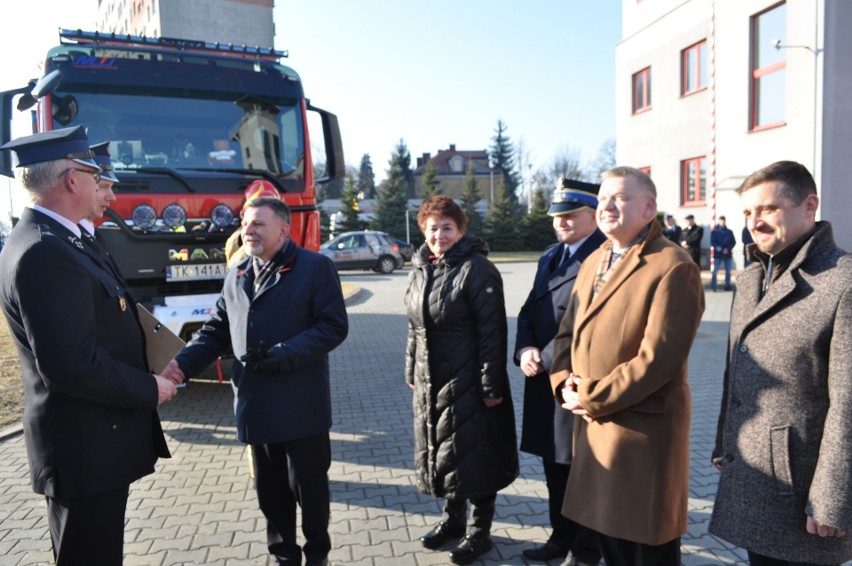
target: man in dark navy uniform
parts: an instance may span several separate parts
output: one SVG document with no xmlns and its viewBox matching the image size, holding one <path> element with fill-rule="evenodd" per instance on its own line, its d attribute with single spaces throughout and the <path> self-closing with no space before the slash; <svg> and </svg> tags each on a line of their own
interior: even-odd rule
<svg viewBox="0 0 852 566">
<path fill-rule="evenodd" d="M 596 564 L 601 560 L 594 533 L 561 515 L 561 509 L 572 460 L 572 436 L 574 415 L 558 407 L 550 388 L 549 371 L 553 356 L 553 341 L 567 307 L 576 276 L 583 260 L 606 239 L 596 226 L 595 214 L 599 185 L 560 178 L 549 210 L 558 242 L 546 249 L 539 261 L 533 288 L 519 314 L 514 361 L 526 375 L 521 450 L 542 457 L 549 498 L 550 519 L 553 532 L 545 545 L 523 551 L 524 556 L 530 559 L 544 561 L 567 557 L 565 564 L 574 565 Z"/>
<path fill-rule="evenodd" d="M 271 197 L 258 197 L 247 202 L 242 221 L 242 246 L 248 256 L 228 272 L 213 315 L 163 372 L 177 382 L 196 375 L 226 350 L 235 353 L 232 378 L 238 438 L 251 446 L 258 503 L 267 520 L 267 541 L 269 552 L 279 564 L 302 564 L 303 553 L 306 566 L 326 566 L 332 542 L 328 531 L 330 506 L 328 471 L 331 461 L 330 435 L 331 407 L 328 354 L 344 340 L 348 332 L 348 319 L 338 276 L 331 259 L 298 246 L 290 237 L 290 209 L 284 201 Z M 301 508 L 303 548 L 297 542 L 297 505 Z"/>
<path fill-rule="evenodd" d="M 33 204 L 22 215 L 0 255 L 1 303 L 20 356 L 25 402 L 23 423 L 33 489 L 47 498 L 48 521 L 57 565 L 121 565 L 123 556 L 124 517 L 130 482 L 153 472 L 157 457 L 169 457 L 156 407 L 176 393 L 175 383 L 147 371 L 143 334 L 125 289 L 95 251 L 82 242 L 79 221 L 96 215 L 99 205 L 98 183 L 101 171 L 93 158 L 82 126 L 22 137 L 1 147 L 17 153 L 21 181 Z"/>
<path fill-rule="evenodd" d="M 90 146 L 94 161 L 101 170 L 100 179 L 98 183 L 98 197 L 99 201 L 93 215 L 80 221 L 82 241 L 97 250 L 104 260 L 108 267 L 124 285 L 123 279 L 116 264 L 100 237 L 95 228 L 94 221 L 103 217 L 105 211 L 116 199 L 113 186 L 120 181 L 115 174 L 108 149 L 109 141 Z"/>
</svg>

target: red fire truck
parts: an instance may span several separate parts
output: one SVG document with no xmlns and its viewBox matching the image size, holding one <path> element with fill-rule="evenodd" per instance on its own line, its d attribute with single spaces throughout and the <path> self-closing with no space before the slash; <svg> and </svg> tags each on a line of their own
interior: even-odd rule
<svg viewBox="0 0 852 566">
<path fill-rule="evenodd" d="M 152 308 L 156 317 L 186 340 L 208 316 L 225 274 L 224 243 L 237 227 L 245 188 L 258 178 L 272 183 L 292 210 L 292 236 L 298 244 L 317 251 L 320 243 L 320 223 L 315 194 L 316 185 L 343 177 L 345 169 L 337 116 L 312 106 L 305 96 L 299 74 L 278 62 L 287 52 L 198 41 L 60 30 L 60 45 L 48 51 L 42 77 L 19 89 L 1 93 L 0 144 L 9 141 L 14 102 L 19 110 L 31 109 L 33 131 L 44 131 L 83 124 L 91 144 L 107 141 L 117 177 L 117 200 L 97 227 L 136 299 Z M 317 112 L 321 120 L 325 154 L 325 175 L 315 180 L 307 125 L 309 112 Z M 10 152 L 3 152 L 0 173 L 13 176 Z"/>
</svg>

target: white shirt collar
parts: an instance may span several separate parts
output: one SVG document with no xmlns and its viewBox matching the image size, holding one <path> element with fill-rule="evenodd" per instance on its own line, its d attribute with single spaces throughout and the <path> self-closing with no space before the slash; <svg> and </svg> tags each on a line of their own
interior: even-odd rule
<svg viewBox="0 0 852 566">
<path fill-rule="evenodd" d="M 36 210 L 52 218 L 64 226 L 73 233 L 76 237 L 81 238 L 81 232 L 79 226 L 75 223 L 53 211 L 36 204 L 33 204 L 29 206 L 34 210 Z"/>
<path fill-rule="evenodd" d="M 569 252 L 572 257 L 583 244 L 594 232 L 593 232 L 586 236 L 582 238 L 578 241 L 572 244 L 569 244 Z"/>
<path fill-rule="evenodd" d="M 95 227 L 91 220 L 87 219 L 82 219 L 79 223 L 80 227 L 86 230 L 91 236 L 95 236 Z"/>
</svg>

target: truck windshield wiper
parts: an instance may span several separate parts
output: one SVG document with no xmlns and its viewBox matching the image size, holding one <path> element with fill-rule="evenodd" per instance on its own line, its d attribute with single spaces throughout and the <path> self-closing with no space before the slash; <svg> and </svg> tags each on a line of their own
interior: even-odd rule
<svg viewBox="0 0 852 566">
<path fill-rule="evenodd" d="M 159 174 L 163 174 L 173 178 L 186 188 L 187 191 L 193 193 L 197 192 L 195 188 L 193 188 L 187 180 L 173 169 L 162 167 L 141 167 L 132 170 L 140 173 Z"/>
<path fill-rule="evenodd" d="M 205 172 L 228 173 L 251 175 L 253 176 L 260 177 L 273 183 L 279 191 L 286 192 L 286 191 L 279 177 L 266 170 L 259 169 L 237 168 L 211 168 L 180 168 L 187 170 Z"/>
</svg>

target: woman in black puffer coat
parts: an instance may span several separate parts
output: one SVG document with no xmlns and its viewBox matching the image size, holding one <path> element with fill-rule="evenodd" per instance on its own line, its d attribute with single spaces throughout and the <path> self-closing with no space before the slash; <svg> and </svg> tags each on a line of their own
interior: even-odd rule
<svg viewBox="0 0 852 566">
<path fill-rule="evenodd" d="M 518 459 L 513 407 L 507 371 L 507 325 L 501 276 L 495 266 L 486 259 L 487 245 L 481 239 L 464 234 L 467 222 L 464 211 L 448 196 L 434 196 L 421 205 L 417 220 L 427 242 L 415 253 L 406 298 L 409 325 L 406 364 L 406 381 L 414 391 L 413 404 L 417 487 L 423 492 L 446 499 L 444 516 L 435 528 L 420 539 L 425 547 L 435 549 L 453 539 L 463 538 L 451 555 L 453 563 L 468 564 L 491 548 L 490 530 L 497 491 L 509 485 L 518 476 Z M 473 521 L 466 531 L 467 499 L 473 503 Z"/>
</svg>

